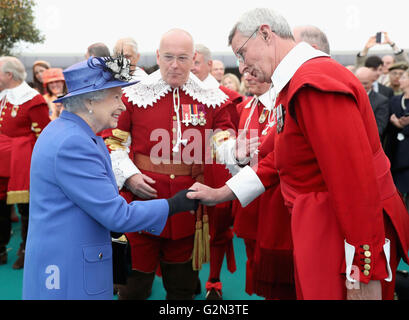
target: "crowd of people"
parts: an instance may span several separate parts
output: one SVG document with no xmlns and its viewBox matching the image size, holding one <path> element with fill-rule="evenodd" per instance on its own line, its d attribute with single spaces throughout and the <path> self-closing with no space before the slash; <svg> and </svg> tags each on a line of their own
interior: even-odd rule
<svg viewBox="0 0 409 320">
<path fill-rule="evenodd" d="M 372 35 L 362 51 L 356 55 L 356 65 L 342 66 L 331 59 L 330 42 L 322 31 L 314 26 L 300 26 L 291 30 L 284 18 L 265 8 L 246 13 L 230 33 L 229 43 L 238 59 L 241 78 L 225 71 L 224 62 L 212 59 L 211 49 L 196 42 L 187 30 L 173 29 L 163 34 L 157 53 L 157 66 L 150 68 L 138 66 L 140 55 L 136 39 L 119 39 L 111 51 L 104 43 L 94 43 L 87 48 L 84 61 L 65 70 L 37 60 L 32 67 L 33 79 L 28 86 L 24 65 L 16 57 L 0 57 L 0 264 L 6 264 L 13 209 L 21 215 L 21 245 L 13 269 L 24 269 L 23 299 L 108 299 L 117 293 L 119 300 L 146 299 L 150 296 L 154 277 L 161 276 L 168 300 L 191 300 L 203 289 L 198 276 L 203 263 L 210 263 L 210 270 L 205 287 L 207 300 L 223 300 L 222 264 L 226 261 L 228 270 L 234 274 L 237 262 L 246 264 L 245 292 L 269 299 L 393 299 L 397 264 L 401 258 L 408 263 L 409 146 L 409 57 L 384 31 L 381 44 Z M 232 240 L 235 235 L 245 240 L 247 261 L 236 261 Z M 393 55 L 367 55 L 372 47 L 385 44 L 391 47 Z M 60 254 L 58 244 L 67 242 L 70 250 Z M 322 250 L 335 252 L 332 258 L 324 261 Z M 362 292 L 354 285 L 357 281 L 368 288 Z M 317 274 L 328 283 L 316 281 Z M 123 251 L 114 249 L 119 242 Z M 344 284 L 347 279 L 354 290 Z"/>
</svg>

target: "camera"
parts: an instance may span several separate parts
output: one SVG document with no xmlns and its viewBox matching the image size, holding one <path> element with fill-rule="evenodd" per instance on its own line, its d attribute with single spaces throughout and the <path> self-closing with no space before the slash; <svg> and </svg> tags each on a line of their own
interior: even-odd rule
<svg viewBox="0 0 409 320">
<path fill-rule="evenodd" d="M 384 42 L 384 36 L 383 32 L 377 32 L 376 35 L 376 43 L 380 44 Z"/>
</svg>

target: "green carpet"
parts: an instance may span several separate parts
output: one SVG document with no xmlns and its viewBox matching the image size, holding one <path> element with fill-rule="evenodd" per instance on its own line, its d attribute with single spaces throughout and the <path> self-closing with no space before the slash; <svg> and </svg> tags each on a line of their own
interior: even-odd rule
<svg viewBox="0 0 409 320">
<path fill-rule="evenodd" d="M 13 270 L 12 265 L 17 259 L 17 252 L 21 241 L 20 235 L 21 223 L 12 223 L 13 233 L 8 246 L 8 263 L 5 265 L 0 265 L 0 300 L 21 300 L 22 296 L 22 287 L 23 269 L 19 270 Z M 245 284 L 245 267 L 246 257 L 244 241 L 238 238 L 234 238 L 234 247 L 236 259 L 237 270 L 233 275 L 226 269 L 226 263 L 223 264 L 221 279 L 223 283 L 223 297 L 227 300 L 265 300 L 255 295 L 250 296 L 244 292 Z M 161 277 L 156 277 L 153 284 L 152 294 L 149 300 L 165 300 L 166 293 L 163 286 Z M 205 264 L 200 272 L 200 277 L 202 286 L 202 290 L 201 294 L 196 296 L 197 300 L 205 300 L 205 284 L 208 278 L 209 272 L 209 264 Z"/>
<path fill-rule="evenodd" d="M 22 287 L 23 269 L 19 270 L 12 270 L 12 264 L 17 260 L 17 253 L 20 242 L 20 231 L 21 227 L 20 222 L 12 224 L 13 232 L 8 248 L 8 264 L 0 266 L 0 300 L 21 300 L 22 296 Z M 221 278 L 223 285 L 223 296 L 225 300 L 262 300 L 264 299 L 255 295 L 250 296 L 244 292 L 245 282 L 245 267 L 246 257 L 244 241 L 235 237 L 233 241 L 236 260 L 237 270 L 233 275 L 226 269 L 226 263 L 223 264 Z M 156 277 L 153 284 L 152 293 L 150 300 L 164 300 L 166 294 L 162 284 L 162 278 Z M 209 264 L 205 264 L 200 272 L 200 277 L 202 285 L 202 290 L 201 294 L 196 296 L 197 300 L 205 300 L 205 291 L 204 287 L 209 274 Z M 409 266 L 401 261 L 399 269 L 409 271 Z"/>
</svg>

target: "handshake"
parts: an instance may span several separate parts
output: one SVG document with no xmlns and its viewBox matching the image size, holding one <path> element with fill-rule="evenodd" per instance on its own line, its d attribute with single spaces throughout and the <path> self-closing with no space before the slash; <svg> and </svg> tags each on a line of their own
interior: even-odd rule
<svg viewBox="0 0 409 320">
<path fill-rule="evenodd" d="M 169 206 L 169 216 L 170 216 L 178 212 L 191 211 L 197 210 L 199 203 L 208 206 L 215 206 L 216 204 L 236 199 L 236 197 L 229 187 L 226 185 L 220 188 L 215 189 L 207 186 L 200 183 L 196 183 L 188 189 L 183 190 L 174 195 L 172 198 L 167 199 Z"/>
<path fill-rule="evenodd" d="M 179 212 L 191 211 L 195 211 L 198 209 L 199 201 L 200 200 L 193 199 L 189 199 L 186 195 L 190 192 L 194 192 L 193 190 L 189 190 L 185 189 L 186 190 L 182 190 L 177 193 L 172 197 L 167 199 L 169 207 L 169 213 L 168 215 L 169 217 Z"/>
</svg>

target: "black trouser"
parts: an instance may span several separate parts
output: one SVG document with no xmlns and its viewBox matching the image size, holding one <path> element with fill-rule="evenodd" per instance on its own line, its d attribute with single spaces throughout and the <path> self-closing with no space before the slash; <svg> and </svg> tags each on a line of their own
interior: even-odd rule
<svg viewBox="0 0 409 320">
<path fill-rule="evenodd" d="M 22 241 L 20 245 L 20 250 L 24 250 L 26 242 L 28 229 L 29 209 L 29 204 L 27 203 L 25 204 L 18 204 L 18 212 L 20 213 L 21 217 L 21 235 Z"/>
<path fill-rule="evenodd" d="M 194 299 L 194 295 L 198 285 L 198 271 L 194 271 L 192 268 L 192 262 L 190 259 L 188 262 L 182 263 L 174 263 L 170 264 L 162 262 L 160 264 L 162 275 L 162 279 L 164 287 L 167 293 L 166 298 L 168 300 L 190 300 Z M 133 300 L 146 299 L 150 296 L 153 282 L 156 272 L 146 273 L 134 270 L 132 272 L 128 277 L 126 285 L 118 285 L 118 296 L 120 300 Z"/>
<path fill-rule="evenodd" d="M 5 200 L 0 200 L 0 247 L 5 246 L 9 243 L 10 239 L 11 231 L 11 205 L 7 205 Z M 22 239 L 21 248 L 24 249 L 27 236 L 28 227 L 29 209 L 29 203 L 25 204 L 18 204 L 18 211 L 21 216 L 21 235 Z"/>
<path fill-rule="evenodd" d="M 0 200 L 0 248 L 5 246 L 9 243 L 11 234 L 11 206 L 6 204 L 6 200 Z"/>
</svg>

